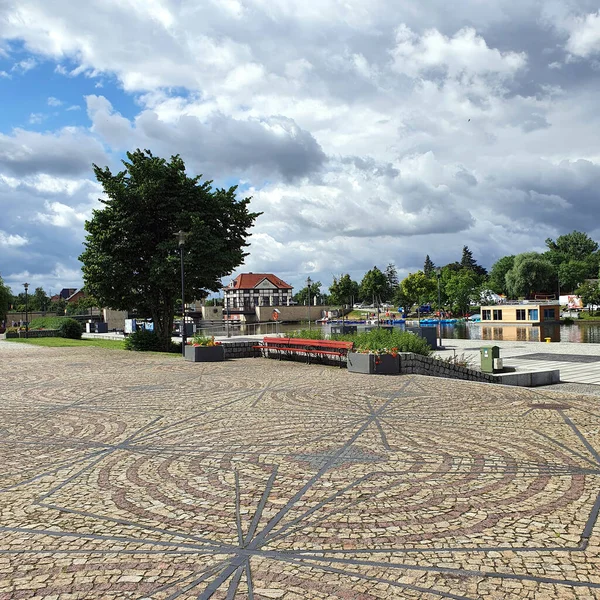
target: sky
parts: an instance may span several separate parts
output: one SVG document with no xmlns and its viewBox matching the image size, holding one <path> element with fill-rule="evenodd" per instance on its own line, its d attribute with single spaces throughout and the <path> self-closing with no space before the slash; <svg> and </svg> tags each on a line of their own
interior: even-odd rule
<svg viewBox="0 0 600 600">
<path fill-rule="evenodd" d="M 52 292 L 82 285 L 80 256 L 85 235 L 84 225 L 103 194 L 92 173 L 92 163 L 118 170 L 125 151 L 146 147 L 159 156 L 182 155 L 191 175 L 201 174 L 219 186 L 239 184 L 240 197 L 252 196 L 251 209 L 264 212 L 254 225 L 246 263 L 235 272 L 272 272 L 299 289 L 309 275 L 326 289 L 335 277 L 347 272 L 359 281 L 368 269 L 394 262 L 401 278 L 422 268 L 426 253 L 439 266 L 460 259 L 463 245 L 468 245 L 477 261 L 488 268 L 503 255 L 544 249 L 544 240 L 578 229 L 600 241 L 598 201 L 600 193 L 600 13 L 597 0 L 465 0 L 202 0 L 89 0 L 76 6 L 69 0 L 0 0 L 0 275 L 16 294 L 24 281 Z"/>
</svg>

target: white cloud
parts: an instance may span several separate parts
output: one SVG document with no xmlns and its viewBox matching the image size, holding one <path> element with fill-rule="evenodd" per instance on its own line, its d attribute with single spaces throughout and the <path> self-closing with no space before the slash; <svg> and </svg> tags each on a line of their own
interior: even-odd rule
<svg viewBox="0 0 600 600">
<path fill-rule="evenodd" d="M 47 99 L 47 104 L 50 106 L 57 107 L 63 105 L 63 102 L 60 100 L 52 96 Z"/>
<path fill-rule="evenodd" d="M 434 29 L 426 31 L 421 37 L 412 31 L 405 25 L 401 25 L 396 31 L 396 44 L 391 53 L 394 60 L 394 68 L 397 72 L 412 76 L 419 76 L 440 69 L 446 76 L 453 77 L 493 74 L 502 77 L 511 77 L 526 66 L 526 57 L 524 53 L 504 52 L 489 47 L 484 39 L 472 28 L 464 28 L 451 37 L 446 36 Z"/>
<path fill-rule="evenodd" d="M 9 234 L 1 230 L 0 231 L 0 246 L 5 248 L 12 247 L 14 248 L 23 246 L 29 243 L 26 237 L 16 234 Z"/>
<path fill-rule="evenodd" d="M 21 73 L 25 73 L 30 70 L 36 67 L 38 63 L 34 58 L 31 57 L 26 59 L 19 61 L 13 64 L 11 71 Z"/>
<path fill-rule="evenodd" d="M 596 106 L 600 85 L 597 74 L 597 0 L 551 0 L 544 2 L 463 0 L 459 3 L 377 0 L 212 0 L 202 6 L 191 0 L 90 0 L 87 11 L 73 11 L 69 0 L 6 0 L 6 19 L 0 22 L 0 38 L 20 43 L 36 62 L 55 60 L 57 74 L 86 78 L 87 89 L 103 86 L 102 94 L 86 96 L 88 128 L 66 128 L 40 134 L 18 128 L 0 137 L 0 202 L 19 204 L 24 210 L 3 212 L 3 229 L 28 237 L 27 258 L 22 271 L 51 273 L 57 263 L 76 269 L 85 220 L 100 193 L 90 179 L 90 163 L 108 164 L 125 150 L 148 147 L 159 156 L 181 153 L 190 171 L 230 184 L 242 178 L 253 196 L 252 208 L 264 211 L 256 226 L 246 268 L 275 271 L 294 282 L 304 270 L 325 281 L 345 270 L 360 278 L 366 269 L 395 260 L 402 274 L 420 267 L 427 252 L 438 264 L 458 259 L 465 243 L 486 266 L 501 254 L 525 250 L 570 228 L 587 229 L 598 201 L 600 153 L 597 142 L 600 119 Z M 136 102 L 120 105 L 123 91 Z"/>
<path fill-rule="evenodd" d="M 91 172 L 91 166 L 93 162 L 106 164 L 107 159 L 102 145 L 81 129 L 67 127 L 52 133 L 40 133 L 16 128 L 10 135 L 0 134 L 0 173 L 22 176 L 43 173 L 59 175 L 73 175 Z"/>
<path fill-rule="evenodd" d="M 47 116 L 42 113 L 31 113 L 28 120 L 30 124 L 40 124 L 46 117 Z"/>
<path fill-rule="evenodd" d="M 37 212 L 37 218 L 40 222 L 58 227 L 66 227 L 71 228 L 78 227 L 82 227 L 86 219 L 91 218 L 91 210 L 83 211 L 64 204 L 60 202 L 44 202 L 45 213 Z"/>
<path fill-rule="evenodd" d="M 570 26 L 570 35 L 566 47 L 568 51 L 574 55 L 581 57 L 588 57 L 600 52 L 600 10 L 596 13 L 592 13 L 588 14 L 584 17 L 580 17 L 573 20 Z"/>
</svg>

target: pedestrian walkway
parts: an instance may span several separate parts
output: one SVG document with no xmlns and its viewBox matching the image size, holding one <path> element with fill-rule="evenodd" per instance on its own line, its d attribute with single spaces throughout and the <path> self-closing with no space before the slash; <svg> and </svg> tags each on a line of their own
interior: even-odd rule
<svg viewBox="0 0 600 600">
<path fill-rule="evenodd" d="M 560 342 L 551 343 L 537 342 L 514 342 L 473 340 L 443 339 L 444 349 L 436 353 L 445 358 L 449 356 L 461 355 L 470 360 L 471 364 L 478 367 L 480 363 L 480 347 L 496 345 L 500 348 L 500 355 L 504 362 L 505 367 L 514 367 L 520 372 L 542 371 L 559 369 L 562 382 L 600 385 L 600 344 L 591 344 Z"/>
<path fill-rule="evenodd" d="M 600 414 L 597 397 L 409 375 L 390 377 L 356 375 L 340 368 L 247 358 L 214 363 L 189 363 L 177 356 L 93 348 L 45 348 L 0 342 L 0 364 L 10 364 L 0 387 L 0 600 L 247 599 L 311 600 L 315 599 L 510 600 L 600 600 Z"/>
</svg>

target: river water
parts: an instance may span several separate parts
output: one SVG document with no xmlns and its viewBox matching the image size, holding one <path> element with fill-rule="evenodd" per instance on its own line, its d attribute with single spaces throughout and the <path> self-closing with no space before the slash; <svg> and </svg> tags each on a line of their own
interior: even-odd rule
<svg viewBox="0 0 600 600">
<path fill-rule="evenodd" d="M 506 325 L 501 326 L 483 325 L 476 323 L 467 323 L 447 324 L 442 326 L 442 337 L 452 339 L 471 339 L 493 341 L 532 341 L 543 342 L 547 338 L 554 342 L 600 343 L 600 323 L 589 323 L 557 324 L 534 326 Z"/>
<path fill-rule="evenodd" d="M 460 323 L 442 325 L 442 337 L 448 339 L 467 339 L 493 341 L 543 341 L 547 338 L 554 342 L 600 343 L 600 322 L 576 322 L 572 324 L 559 324 L 535 326 L 507 325 L 498 326 L 462 322 Z M 251 326 L 239 328 L 234 335 L 245 334 L 271 334 L 276 332 L 283 333 L 299 329 L 308 329 L 308 323 L 271 323 Z M 315 329 L 323 327 L 326 333 L 329 333 L 329 326 L 312 324 L 311 328 Z M 359 324 L 358 329 L 363 329 Z"/>
</svg>

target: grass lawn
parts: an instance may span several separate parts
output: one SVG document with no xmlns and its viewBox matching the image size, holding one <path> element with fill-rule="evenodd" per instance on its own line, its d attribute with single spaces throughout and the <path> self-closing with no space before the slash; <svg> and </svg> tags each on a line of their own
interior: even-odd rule
<svg viewBox="0 0 600 600">
<path fill-rule="evenodd" d="M 585 311 L 581 311 L 579 314 L 579 318 L 577 319 L 573 319 L 577 322 L 578 321 L 600 321 L 600 315 L 596 316 L 597 313 L 590 314 L 589 312 Z"/>
<path fill-rule="evenodd" d="M 124 342 L 119 340 L 97 339 L 85 339 L 77 340 L 58 337 L 49 337 L 47 338 L 31 338 L 27 339 L 21 338 L 13 338 L 6 340 L 10 342 L 31 344 L 32 345 L 48 347 L 77 347 L 90 346 L 107 348 L 112 349 L 124 350 Z"/>
</svg>

